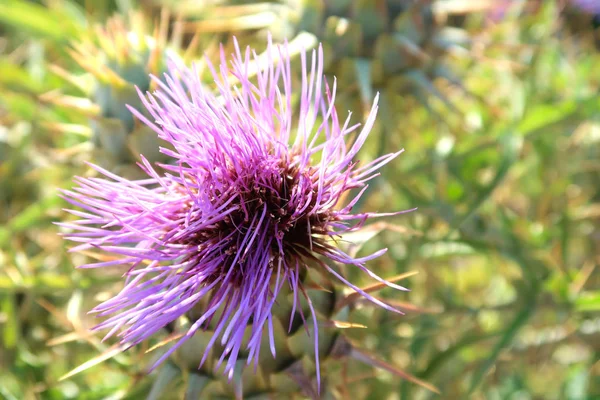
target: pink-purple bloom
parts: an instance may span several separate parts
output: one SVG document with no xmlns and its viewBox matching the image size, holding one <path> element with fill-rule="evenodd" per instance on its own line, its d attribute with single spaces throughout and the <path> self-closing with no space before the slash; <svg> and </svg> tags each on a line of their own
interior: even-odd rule
<svg viewBox="0 0 600 400">
<path fill-rule="evenodd" d="M 323 50 L 313 51 L 309 66 L 301 53 L 302 72 L 297 123 L 292 118 L 293 79 L 287 47 L 269 44 L 265 66 L 251 79 L 249 72 L 257 56 L 248 49 L 243 55 L 236 43 L 234 57 L 228 65 L 223 49 L 219 71 L 211 68 L 219 95 L 214 95 L 200 80 L 198 70 L 171 62 L 163 79 L 152 77 L 158 88 L 154 93 L 138 93 L 150 118 L 130 107 L 131 112 L 170 145 L 160 150 L 173 159 L 171 163 L 153 166 L 142 156 L 140 166 L 149 177 L 142 180 L 128 180 L 92 164 L 103 177 L 75 178 L 78 186 L 63 193 L 68 201 L 82 210 L 68 210 L 80 219 L 61 225 L 73 231 L 65 237 L 79 243 L 72 251 L 98 249 L 116 256 L 115 260 L 86 264 L 83 268 L 127 267 L 125 286 L 117 295 L 93 309 L 101 316 L 109 316 L 96 329 L 110 329 L 107 338 L 117 333 L 123 343 L 138 344 L 187 313 L 203 299 L 203 314 L 191 323 L 186 333 L 154 365 L 158 364 L 198 331 L 206 328 L 213 318 L 217 320 L 215 332 L 205 351 L 202 363 L 215 343 L 224 347 L 219 363 L 225 362 L 225 372 L 231 377 L 239 352 L 247 353 L 247 362 L 257 362 L 263 333 L 269 335 L 271 351 L 275 357 L 271 311 L 284 284 L 289 286 L 294 296 L 292 314 L 303 311 L 297 304 L 303 296 L 309 305 L 315 328 L 315 352 L 317 348 L 317 316 L 301 280 L 309 262 L 385 309 L 400 312 L 365 292 L 343 277 L 337 265 L 346 264 L 395 289 L 406 290 L 377 276 L 364 263 L 385 253 L 384 249 L 362 258 L 351 257 L 333 244 L 338 235 L 357 230 L 371 217 L 400 214 L 351 213 L 355 205 L 380 167 L 397 157 L 402 150 L 359 166 L 354 160 L 376 120 L 377 97 L 363 127 L 339 120 L 335 107 L 336 82 L 330 90 L 323 76 Z M 251 336 L 242 349 L 246 325 L 251 324 Z M 355 196 L 341 205 L 350 190 L 357 190 Z"/>
<path fill-rule="evenodd" d="M 581 10 L 591 14 L 596 14 L 600 13 L 600 0 L 572 0 L 573 4 Z"/>
</svg>

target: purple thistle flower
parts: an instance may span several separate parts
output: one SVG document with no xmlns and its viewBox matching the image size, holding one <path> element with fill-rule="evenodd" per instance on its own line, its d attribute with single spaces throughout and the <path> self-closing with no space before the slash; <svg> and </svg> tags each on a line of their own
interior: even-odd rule
<svg viewBox="0 0 600 400">
<path fill-rule="evenodd" d="M 334 264 L 346 264 L 395 289 L 404 289 L 377 276 L 364 263 L 385 253 L 384 249 L 362 258 L 353 258 L 333 245 L 331 238 L 360 228 L 368 218 L 401 214 L 352 213 L 352 209 L 367 187 L 366 182 L 378 175 L 377 170 L 403 152 L 388 154 L 360 167 L 353 160 L 372 129 L 377 110 L 377 97 L 363 128 L 350 124 L 350 116 L 341 124 L 334 107 L 336 91 L 335 79 L 331 91 L 323 78 L 323 48 L 313 51 L 309 70 L 302 51 L 302 86 L 300 90 L 300 112 L 297 125 L 292 124 L 292 79 L 287 46 L 275 46 L 269 41 L 266 66 L 257 72 L 254 84 L 247 71 L 260 59 L 247 48 L 243 57 L 236 41 L 233 59 L 228 67 L 222 48 L 220 70 L 210 67 L 220 94 L 216 96 L 204 88 L 195 66 L 189 69 L 171 62 L 163 80 L 152 77 L 159 89 L 152 94 L 138 92 L 153 122 L 131 107 L 131 112 L 171 145 L 160 150 L 173 159 L 172 164 L 160 165 L 160 173 L 143 157 L 140 166 L 149 178 L 132 182 L 92 164 L 104 178 L 74 178 L 78 185 L 73 191 L 64 190 L 66 200 L 85 211 L 67 210 L 82 219 L 60 225 L 75 231 L 65 237 L 80 244 L 70 251 L 99 249 L 117 256 L 116 260 L 87 264 L 81 268 L 128 266 L 124 288 L 115 296 L 93 309 L 101 316 L 111 316 L 94 329 L 110 328 L 106 338 L 118 333 L 123 344 L 138 344 L 188 312 L 201 300 L 207 303 L 200 318 L 192 322 L 184 336 L 154 364 L 153 369 L 196 332 L 207 327 L 213 318 L 217 321 L 214 334 L 203 355 L 201 366 L 217 340 L 224 348 L 216 369 L 226 359 L 225 371 L 231 379 L 239 351 L 248 351 L 247 361 L 257 363 L 263 332 L 268 331 L 271 352 L 275 355 L 271 313 L 280 289 L 288 284 L 294 296 L 292 316 L 301 297 L 309 304 L 314 325 L 315 356 L 318 370 L 318 319 L 300 277 L 308 262 L 328 272 L 372 302 L 390 311 L 400 312 L 363 291 L 344 278 Z M 344 193 L 359 188 L 358 195 L 341 207 Z M 253 329 L 246 347 L 242 348 L 244 332 L 249 323 Z M 359 132 L 350 146 L 346 142 L 352 132 Z"/>
<path fill-rule="evenodd" d="M 592 14 L 596 14 L 600 13 L 600 1 L 598 0 L 572 0 L 573 4 L 581 10 L 588 13 Z"/>
</svg>

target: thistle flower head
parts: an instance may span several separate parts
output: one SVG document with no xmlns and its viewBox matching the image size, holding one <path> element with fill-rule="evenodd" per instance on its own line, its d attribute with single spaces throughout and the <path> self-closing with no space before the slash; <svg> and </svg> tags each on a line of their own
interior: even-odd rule
<svg viewBox="0 0 600 400">
<path fill-rule="evenodd" d="M 299 92 L 300 111 L 297 120 L 292 120 L 292 76 L 287 46 L 271 45 L 261 57 L 247 49 L 243 55 L 236 42 L 233 58 L 229 64 L 222 49 L 220 69 L 211 67 L 219 95 L 207 90 L 200 81 L 198 70 L 171 63 L 163 79 L 152 77 L 158 88 L 154 93 L 138 93 L 152 121 L 131 107 L 131 112 L 171 146 L 162 150 L 173 162 L 153 167 L 143 156 L 140 165 L 148 179 L 131 181 L 93 165 L 104 177 L 76 178 L 79 187 L 65 193 L 66 200 L 84 210 L 69 210 L 81 219 L 62 225 L 75 231 L 66 237 L 81 244 L 71 250 L 99 249 L 117 256 L 114 260 L 88 264 L 85 268 L 128 266 L 125 286 L 116 296 L 94 308 L 102 316 L 111 316 L 96 328 L 110 328 L 107 337 L 117 333 L 124 343 L 137 344 L 189 312 L 202 301 L 202 315 L 191 321 L 184 336 L 157 361 L 156 366 L 184 342 L 211 322 L 215 332 L 205 351 L 202 363 L 212 347 L 223 349 L 218 366 L 225 361 L 225 372 L 231 376 L 240 352 L 246 353 L 248 362 L 257 362 L 263 334 L 268 335 L 271 351 L 275 357 L 272 316 L 278 294 L 286 284 L 293 294 L 293 313 L 303 312 L 297 304 L 302 299 L 308 303 L 314 328 L 316 360 L 318 369 L 318 317 L 303 285 L 303 274 L 308 267 L 321 269 L 383 308 L 398 311 L 351 284 L 339 271 L 338 264 L 346 264 L 393 288 L 404 289 L 377 276 L 364 263 L 383 254 L 385 249 L 362 258 L 353 258 L 334 245 L 336 236 L 356 230 L 370 217 L 396 214 L 352 213 L 352 209 L 380 167 L 401 154 L 401 150 L 360 166 L 354 159 L 372 129 L 377 110 L 377 97 L 363 127 L 339 120 L 335 107 L 336 80 L 330 90 L 323 77 L 323 55 L 320 46 L 308 62 L 301 52 L 302 76 Z M 349 190 L 356 190 L 356 196 L 345 201 Z M 248 325 L 251 329 L 250 337 L 244 337 Z"/>
<path fill-rule="evenodd" d="M 573 0 L 573 4 L 581 10 L 588 13 L 592 14 L 596 14 L 600 13 L 600 3 L 596 0 Z"/>
</svg>

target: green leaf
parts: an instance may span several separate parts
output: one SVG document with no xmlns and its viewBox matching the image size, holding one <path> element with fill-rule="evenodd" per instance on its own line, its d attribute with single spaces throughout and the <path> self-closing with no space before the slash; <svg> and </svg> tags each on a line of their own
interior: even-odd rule
<svg viewBox="0 0 600 400">
<path fill-rule="evenodd" d="M 418 88 L 422 90 L 426 93 L 435 97 L 442 101 L 446 106 L 450 110 L 456 113 L 460 114 L 460 111 L 456 107 L 441 91 L 437 89 L 428 77 L 422 71 L 418 70 L 411 70 L 405 74 L 405 77 Z"/>
<path fill-rule="evenodd" d="M 118 355 L 131 346 L 128 344 L 115 344 L 108 349 L 102 353 L 85 362 L 71 371 L 59 378 L 59 382 L 65 380 L 73 376 L 89 369 L 101 363 Z"/>
<path fill-rule="evenodd" d="M 0 290 L 11 293 L 23 290 L 30 290 L 37 294 L 51 294 L 61 290 L 72 290 L 75 288 L 75 284 L 68 276 L 56 274 L 41 273 L 34 276 L 24 276 L 18 283 L 5 276 L 0 276 Z"/>
<path fill-rule="evenodd" d="M 42 199 L 26 208 L 10 220 L 2 227 L 0 227 L 0 246 L 4 246 L 15 233 L 21 232 L 38 225 L 44 223 L 44 218 L 47 214 L 48 210 L 61 204 L 62 200 L 60 197 L 52 195 Z"/>
<path fill-rule="evenodd" d="M 591 398 L 588 395 L 588 389 L 590 382 L 590 369 L 582 365 L 575 368 L 569 374 L 565 387 L 565 396 L 564 398 L 573 400 L 578 399 L 582 399 Z"/>
<path fill-rule="evenodd" d="M 0 394 L 7 400 L 18 400 L 18 398 L 8 391 L 9 390 L 1 385 L 0 386 Z"/>
<path fill-rule="evenodd" d="M 533 304 L 527 304 L 517 315 L 502 336 L 486 360 L 474 373 L 469 390 L 469 394 L 472 394 L 476 388 L 480 385 L 486 374 L 495 363 L 501 352 L 510 345 L 518 332 L 527 322 L 533 313 L 534 309 Z"/>
<path fill-rule="evenodd" d="M 524 135 L 529 133 L 538 129 L 542 129 L 550 125 L 571 117 L 578 111 L 578 104 L 574 100 L 557 104 L 541 104 L 530 110 L 519 124 L 517 128 L 517 131 Z"/>
<path fill-rule="evenodd" d="M 170 363 L 167 362 L 163 365 L 156 378 L 149 394 L 146 400 L 158 400 L 162 398 L 165 391 L 172 382 L 181 374 L 180 370 Z"/>
<path fill-rule="evenodd" d="M 581 311 L 600 311 L 600 290 L 596 291 L 591 291 L 582 293 L 575 301 L 575 306 L 576 310 Z"/>
<path fill-rule="evenodd" d="M 467 334 L 460 340 L 445 350 L 434 355 L 427 366 L 418 376 L 424 379 L 431 379 L 432 375 L 446 362 L 451 359 L 454 355 L 459 353 L 463 349 L 476 344 L 482 341 L 498 336 L 498 333 L 489 333 L 491 334 L 477 335 Z"/>
<path fill-rule="evenodd" d="M 427 258 L 457 256 L 473 254 L 477 251 L 475 248 L 464 242 L 450 241 L 436 241 L 432 243 L 426 243 L 419 249 L 419 253 L 422 257 Z"/>
<path fill-rule="evenodd" d="M 15 90 L 22 90 L 40 94 L 43 89 L 41 84 L 29 74 L 26 70 L 10 61 L 0 59 L 0 85 Z"/>
<path fill-rule="evenodd" d="M 19 328 L 19 324 L 16 310 L 15 299 L 13 295 L 6 295 L 2 300 L 1 306 L 0 308 L 6 319 L 6 320 L 3 324 L 2 336 L 4 347 L 7 349 L 11 349 L 15 347 L 18 340 Z"/>
<path fill-rule="evenodd" d="M 12 26 L 19 30 L 26 30 L 36 35 L 66 42 L 74 37 L 76 33 L 76 26 L 72 23 L 70 18 L 67 18 L 61 13 L 46 8 L 32 2 L 28 2 L 13 0 L 3 0 L 0 4 L 0 21 Z"/>
<path fill-rule="evenodd" d="M 185 396 L 185 400 L 197 400 L 201 399 L 201 394 L 204 389 L 209 382 L 209 377 L 195 373 L 190 373 L 188 380 L 188 386 L 186 390 Z"/>
<path fill-rule="evenodd" d="M 521 146 L 522 141 L 510 132 L 509 132 L 501 138 L 502 150 L 502 157 L 493 179 L 486 187 L 480 190 L 475 200 L 469 207 L 468 211 L 458 220 L 453 224 L 455 228 L 462 226 L 470 217 L 474 215 L 477 211 L 499 186 L 503 181 L 512 166 L 517 159 Z"/>
<path fill-rule="evenodd" d="M 360 58 L 356 58 L 354 61 L 356 73 L 357 78 L 360 92 L 363 104 L 369 109 L 369 104 L 373 98 L 373 88 L 371 71 L 372 67 L 370 59 Z"/>
</svg>

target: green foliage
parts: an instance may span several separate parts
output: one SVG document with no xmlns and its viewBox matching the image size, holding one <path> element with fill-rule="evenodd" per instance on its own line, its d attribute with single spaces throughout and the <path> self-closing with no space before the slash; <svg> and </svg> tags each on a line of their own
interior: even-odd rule
<svg viewBox="0 0 600 400">
<path fill-rule="evenodd" d="M 516 5 L 504 19 L 493 24 L 481 14 L 470 15 L 460 23 L 473 39 L 467 56 L 452 60 L 452 71 L 459 71 L 469 95 L 448 83 L 452 75 L 443 69 L 435 74 L 447 78 L 431 82 L 414 73 L 410 81 L 431 93 L 445 93 L 426 101 L 385 90 L 378 123 L 361 157 L 364 161 L 403 147 L 407 150 L 374 181 L 360 207 L 368 211 L 418 207 L 417 211 L 362 233 L 357 253 L 388 246 L 390 252 L 373 268 L 386 278 L 411 271 L 419 272 L 405 282 L 411 293 L 383 290 L 380 296 L 408 311 L 402 318 L 361 304 L 350 321 L 368 328 L 346 330 L 352 342 L 439 388 L 443 398 L 503 399 L 508 398 L 582 399 L 600 397 L 598 356 L 600 352 L 600 272 L 598 265 L 600 234 L 600 101 L 598 97 L 600 56 L 583 30 L 575 34 L 568 30 L 555 2 L 550 1 L 533 10 Z M 97 322 L 86 311 L 119 289 L 120 270 L 80 271 L 72 267 L 84 263 L 86 256 L 69 254 L 53 223 L 66 217 L 56 188 L 68 188 L 74 175 L 86 174 L 91 134 L 75 126 L 89 127 L 87 115 L 40 99 L 58 89 L 66 95 L 82 95 L 55 67 L 77 74 L 83 71 L 68 54 L 69 43 L 88 34 L 89 21 L 105 22 L 112 11 L 93 2 L 9 0 L 0 4 L 0 303 L 0 398 L 23 399 L 177 398 L 185 391 L 196 398 L 207 383 L 203 375 L 180 376 L 170 363 L 147 377 L 146 370 L 161 350 L 146 351 L 166 338 L 167 334 L 124 352 L 114 342 L 102 343 L 100 334 L 87 331 Z M 352 362 L 327 372 L 338 398 L 383 399 L 440 398 L 419 386 L 363 364 Z M 373 86 L 374 65 L 359 58 L 344 67 L 355 86 L 345 89 L 343 75 L 338 85 L 339 95 L 370 100 L 378 89 L 404 84 L 385 80 Z M 365 30 L 376 8 L 348 20 Z M 354 282 L 367 286 L 369 280 L 354 271 L 346 271 Z M 351 31 L 338 50 L 352 52 Z M 324 26 L 324 35 L 336 33 L 333 19 Z M 307 17 L 301 21 L 308 26 L 315 21 Z M 131 2 L 115 2 L 125 9 Z M 179 388 L 184 377 L 188 388 Z"/>
</svg>

